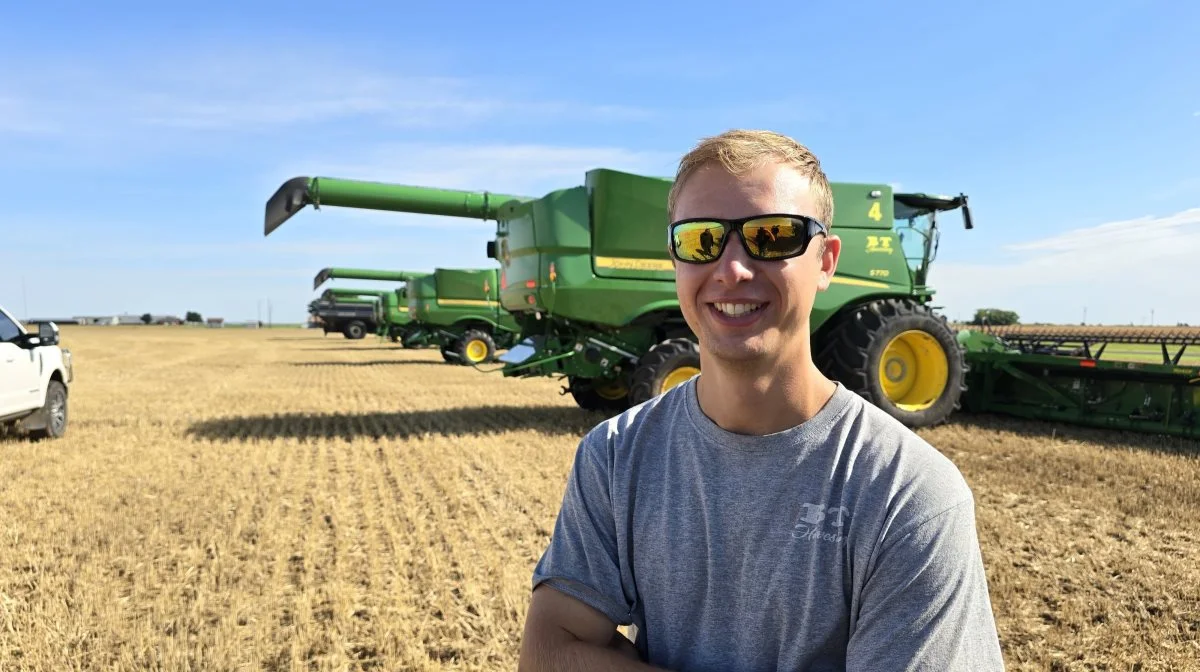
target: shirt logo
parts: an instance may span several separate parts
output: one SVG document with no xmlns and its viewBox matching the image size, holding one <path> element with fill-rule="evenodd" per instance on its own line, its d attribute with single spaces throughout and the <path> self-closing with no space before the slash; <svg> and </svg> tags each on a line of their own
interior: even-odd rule
<svg viewBox="0 0 1200 672">
<path fill-rule="evenodd" d="M 822 504 L 805 503 L 801 505 L 804 510 L 790 535 L 795 539 L 815 539 L 828 542 L 839 543 L 843 540 L 842 530 L 849 512 L 845 506 L 829 507 Z"/>
</svg>

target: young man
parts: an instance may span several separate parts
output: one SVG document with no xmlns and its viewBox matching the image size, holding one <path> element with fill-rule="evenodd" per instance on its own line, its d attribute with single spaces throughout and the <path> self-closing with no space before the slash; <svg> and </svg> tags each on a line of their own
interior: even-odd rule
<svg viewBox="0 0 1200 672">
<path fill-rule="evenodd" d="M 827 228 L 833 217 L 832 193 L 818 161 L 805 147 L 786 137 L 769 132 L 733 131 L 703 141 L 681 161 L 669 200 L 670 240 L 682 313 L 699 339 L 702 375 L 595 427 L 579 445 L 550 545 L 536 567 L 520 660 L 520 670 L 745 670 L 1003 670 L 1003 664 L 976 533 L 972 493 L 952 462 L 891 417 L 820 373 L 812 361 L 808 321 L 816 293 L 827 288 L 836 269 L 841 243 Z M 616 625 L 635 625 L 636 645 L 620 635 Z"/>
</svg>

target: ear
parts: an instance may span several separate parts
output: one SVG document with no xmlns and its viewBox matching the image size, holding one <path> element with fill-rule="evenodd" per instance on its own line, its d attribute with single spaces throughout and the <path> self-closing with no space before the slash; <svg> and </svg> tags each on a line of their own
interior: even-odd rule
<svg viewBox="0 0 1200 672">
<path fill-rule="evenodd" d="M 836 272 L 837 264 L 840 257 L 841 242 L 838 236 L 831 234 L 825 237 L 823 251 L 818 260 L 819 264 L 820 272 L 818 283 L 818 291 L 825 291 L 829 286 Z"/>
</svg>

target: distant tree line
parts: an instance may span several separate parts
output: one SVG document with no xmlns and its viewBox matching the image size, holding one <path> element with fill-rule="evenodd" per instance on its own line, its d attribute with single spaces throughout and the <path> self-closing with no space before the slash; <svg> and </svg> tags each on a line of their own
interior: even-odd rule
<svg viewBox="0 0 1200 672">
<path fill-rule="evenodd" d="M 976 311 L 973 318 L 968 324 L 979 326 L 989 325 L 996 326 L 1014 325 L 1019 324 L 1019 316 L 1015 311 L 992 308 L 981 308 Z"/>
</svg>

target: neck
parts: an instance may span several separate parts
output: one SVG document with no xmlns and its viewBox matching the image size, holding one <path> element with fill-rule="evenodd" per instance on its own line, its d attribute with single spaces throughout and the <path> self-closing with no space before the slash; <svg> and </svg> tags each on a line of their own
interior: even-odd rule
<svg viewBox="0 0 1200 672">
<path fill-rule="evenodd" d="M 751 435 L 763 435 L 783 431 L 806 422 L 822 409 L 834 393 L 837 384 L 823 376 L 806 351 L 802 356 L 786 357 L 786 362 L 773 362 L 764 367 L 755 366 L 739 367 L 707 357 L 702 353 L 701 376 L 697 382 L 697 396 L 702 411 L 719 426 L 730 432 Z"/>
</svg>

